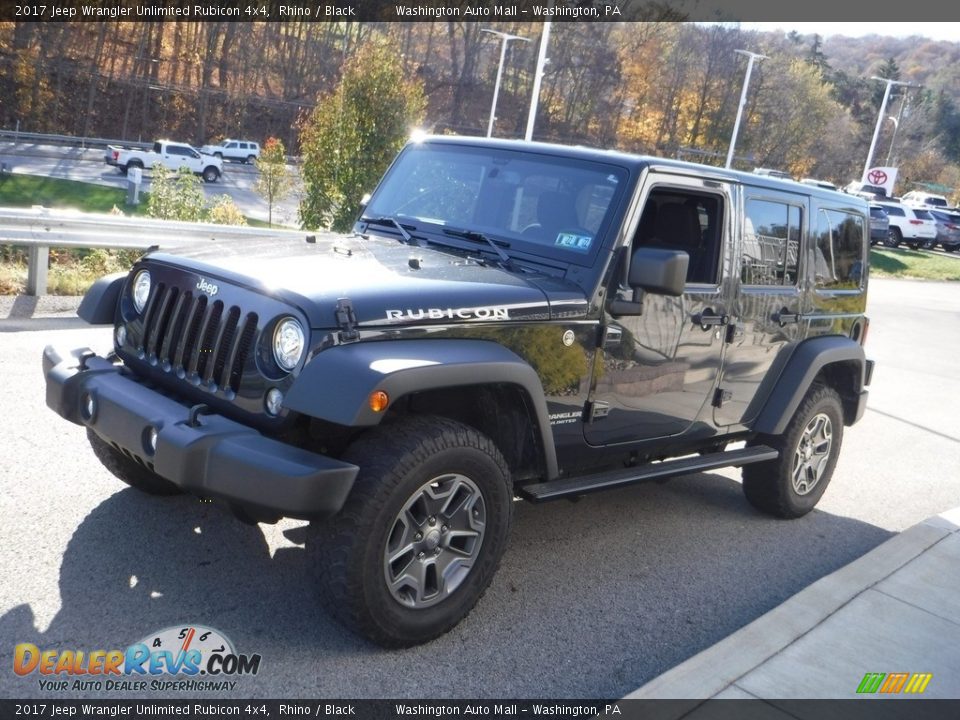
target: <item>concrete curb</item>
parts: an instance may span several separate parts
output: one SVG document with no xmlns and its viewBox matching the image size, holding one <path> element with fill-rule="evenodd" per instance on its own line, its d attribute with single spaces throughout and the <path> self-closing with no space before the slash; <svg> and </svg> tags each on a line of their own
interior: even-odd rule
<svg viewBox="0 0 960 720">
<path fill-rule="evenodd" d="M 914 525 L 855 561 L 812 584 L 763 616 L 707 649 L 627 695 L 625 699 L 708 699 L 730 688 L 735 682 L 785 649 L 862 593 L 879 583 L 951 534 L 960 531 L 960 507 Z"/>
</svg>

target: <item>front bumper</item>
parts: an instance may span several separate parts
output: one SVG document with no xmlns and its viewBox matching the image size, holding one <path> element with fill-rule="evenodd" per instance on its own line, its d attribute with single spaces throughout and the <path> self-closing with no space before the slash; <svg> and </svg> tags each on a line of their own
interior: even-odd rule
<svg viewBox="0 0 960 720">
<path fill-rule="evenodd" d="M 204 497 L 222 499 L 243 509 L 255 517 L 283 516 L 306 519 L 330 516 L 341 510 L 358 472 L 358 467 L 265 437 L 252 428 L 216 414 L 196 414 L 191 425 L 189 408 L 137 382 L 116 365 L 85 348 L 62 354 L 48 345 L 43 354 L 47 405 L 65 419 L 92 429 L 101 437 L 142 461 L 146 466 L 185 491 Z M 155 451 L 150 444 L 151 428 L 157 430 Z"/>
</svg>

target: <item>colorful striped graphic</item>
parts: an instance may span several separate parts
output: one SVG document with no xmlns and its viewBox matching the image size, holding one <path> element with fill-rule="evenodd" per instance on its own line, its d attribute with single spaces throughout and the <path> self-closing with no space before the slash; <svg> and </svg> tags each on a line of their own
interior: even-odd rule
<svg viewBox="0 0 960 720">
<path fill-rule="evenodd" d="M 933 677 L 933 673 L 901 673 L 866 673 L 856 691 L 859 694 L 872 694 L 876 693 L 887 694 L 922 694 Z"/>
</svg>

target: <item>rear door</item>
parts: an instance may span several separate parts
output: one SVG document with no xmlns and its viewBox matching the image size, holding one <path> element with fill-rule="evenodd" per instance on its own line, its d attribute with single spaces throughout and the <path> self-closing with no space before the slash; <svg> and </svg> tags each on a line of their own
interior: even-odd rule
<svg viewBox="0 0 960 720">
<path fill-rule="evenodd" d="M 738 222 L 740 244 L 736 267 L 739 275 L 734 306 L 731 314 L 737 318 L 735 326 L 730 327 L 723 369 L 714 405 L 714 421 L 719 427 L 748 423 L 759 410 L 751 404 L 781 347 L 801 338 L 805 291 L 803 282 L 804 262 L 800 241 L 809 230 L 809 205 L 807 196 L 745 185 L 743 189 L 743 212 Z"/>
</svg>

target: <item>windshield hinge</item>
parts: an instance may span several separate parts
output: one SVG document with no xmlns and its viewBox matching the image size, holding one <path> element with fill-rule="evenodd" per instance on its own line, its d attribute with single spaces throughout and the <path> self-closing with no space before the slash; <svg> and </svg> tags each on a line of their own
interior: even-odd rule
<svg viewBox="0 0 960 720">
<path fill-rule="evenodd" d="M 360 339 L 360 331 L 356 328 L 357 318 L 350 298 L 339 298 L 337 301 L 336 311 L 335 315 L 337 324 L 340 329 L 339 338 L 341 342 L 352 342 Z"/>
</svg>

